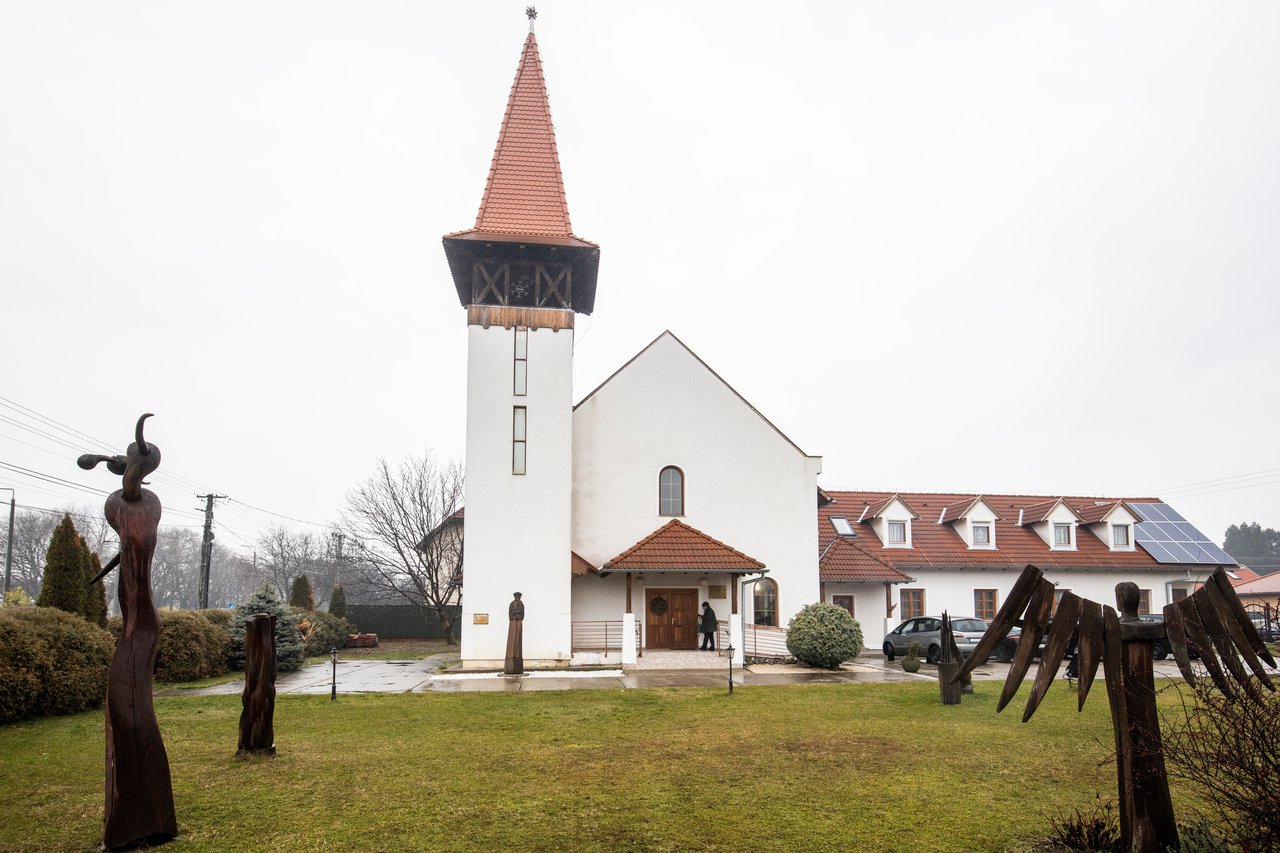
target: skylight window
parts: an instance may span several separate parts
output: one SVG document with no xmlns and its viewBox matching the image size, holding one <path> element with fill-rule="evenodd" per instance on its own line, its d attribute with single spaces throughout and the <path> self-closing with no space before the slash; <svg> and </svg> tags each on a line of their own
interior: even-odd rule
<svg viewBox="0 0 1280 853">
<path fill-rule="evenodd" d="M 854 531 L 846 517 L 832 517 L 830 521 L 837 534 L 841 536 L 855 536 Z"/>
</svg>

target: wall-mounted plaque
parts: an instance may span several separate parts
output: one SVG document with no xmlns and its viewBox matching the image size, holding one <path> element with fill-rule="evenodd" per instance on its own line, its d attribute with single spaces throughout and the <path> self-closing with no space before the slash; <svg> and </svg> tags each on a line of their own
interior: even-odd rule
<svg viewBox="0 0 1280 853">
<path fill-rule="evenodd" d="M 727 585 L 708 585 L 708 599 L 723 599 L 727 598 Z"/>
<path fill-rule="evenodd" d="M 473 616 L 473 624 L 480 625 L 485 625 L 489 624 L 489 615 L 486 613 L 475 613 Z"/>
</svg>

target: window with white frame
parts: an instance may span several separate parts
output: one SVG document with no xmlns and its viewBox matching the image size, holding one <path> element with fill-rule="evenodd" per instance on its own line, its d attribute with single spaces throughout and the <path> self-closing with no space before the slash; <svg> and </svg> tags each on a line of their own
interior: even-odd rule
<svg viewBox="0 0 1280 853">
<path fill-rule="evenodd" d="M 1115 549 L 1128 549 L 1131 543 L 1130 532 L 1130 526 L 1127 524 L 1114 524 L 1111 526 L 1112 534 L 1112 547 Z"/>
<path fill-rule="evenodd" d="M 838 535 L 849 537 L 853 536 L 854 532 L 847 517 L 832 517 L 830 520 L 833 527 Z"/>
<path fill-rule="evenodd" d="M 976 548 L 987 548 L 992 546 L 991 527 L 990 522 L 973 522 L 971 525 L 972 541 L 972 546 Z"/>
<path fill-rule="evenodd" d="M 1072 544 L 1072 525 L 1069 523 L 1055 523 L 1053 526 L 1053 542 L 1055 548 L 1069 548 Z"/>
<path fill-rule="evenodd" d="M 905 546 L 907 543 L 907 521 L 901 521 L 889 520 L 886 525 L 887 545 L 900 545 Z"/>
</svg>

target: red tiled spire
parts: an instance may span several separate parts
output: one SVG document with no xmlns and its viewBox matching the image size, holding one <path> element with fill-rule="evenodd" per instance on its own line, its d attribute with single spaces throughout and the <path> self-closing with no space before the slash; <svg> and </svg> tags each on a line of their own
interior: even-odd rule
<svg viewBox="0 0 1280 853">
<path fill-rule="evenodd" d="M 526 40 L 506 109 L 474 230 L 487 233 L 534 237 L 573 237 L 555 140 L 555 134 L 535 35 L 531 31 Z"/>
</svg>

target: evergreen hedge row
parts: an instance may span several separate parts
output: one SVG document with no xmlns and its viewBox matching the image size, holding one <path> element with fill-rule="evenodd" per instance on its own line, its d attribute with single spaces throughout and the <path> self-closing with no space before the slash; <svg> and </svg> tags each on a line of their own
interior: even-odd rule
<svg viewBox="0 0 1280 853">
<path fill-rule="evenodd" d="M 49 715 L 75 713 L 103 705 L 114 643 L 108 632 L 77 615 L 53 607 L 13 606 L 0 609 L 0 722 L 19 720 L 34 714 Z"/>
</svg>

